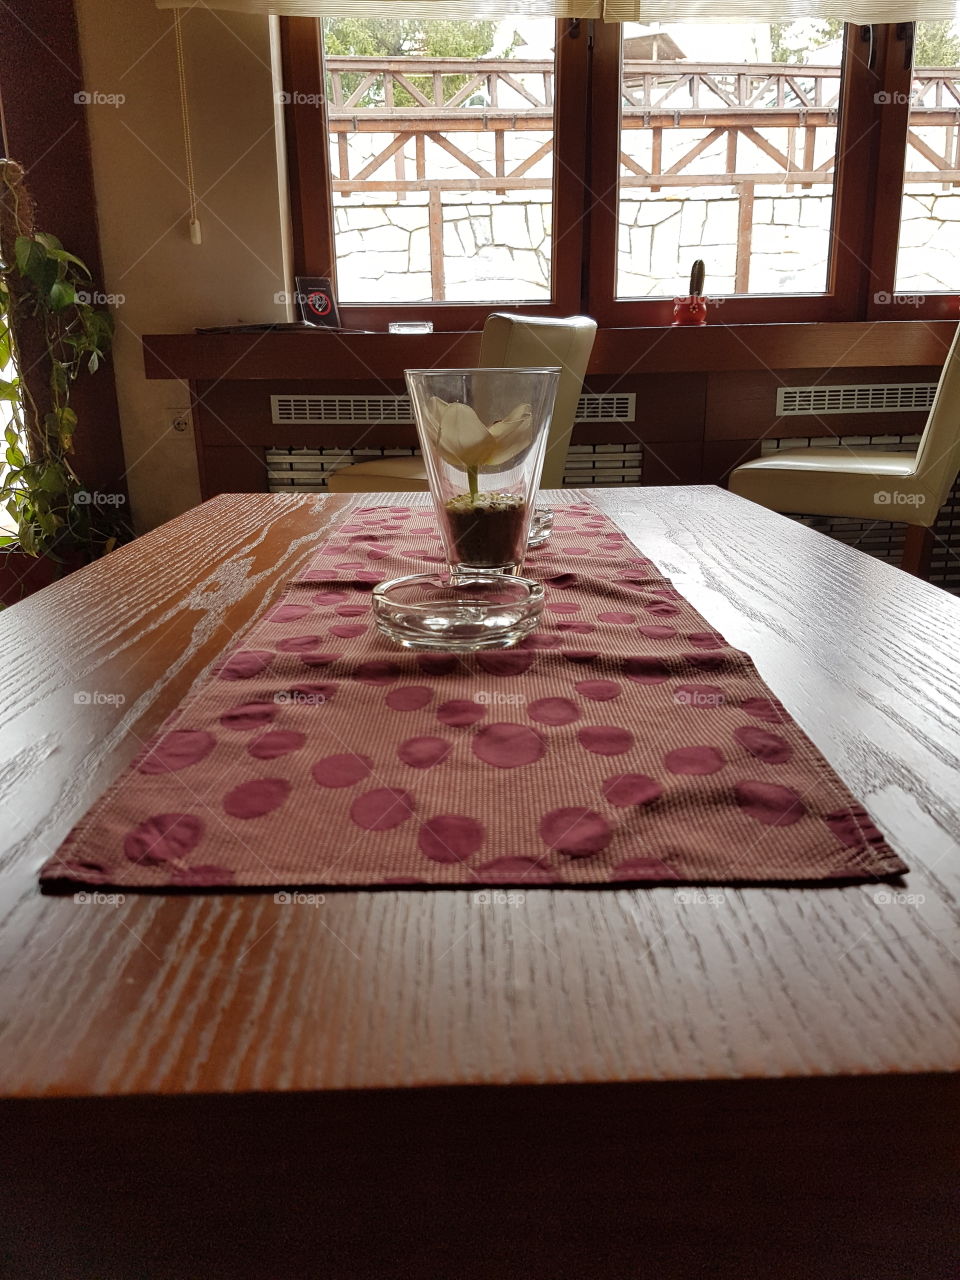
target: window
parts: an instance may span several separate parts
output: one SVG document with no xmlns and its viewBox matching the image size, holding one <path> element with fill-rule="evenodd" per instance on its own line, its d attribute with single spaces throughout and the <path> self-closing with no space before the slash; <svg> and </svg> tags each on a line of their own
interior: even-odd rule
<svg viewBox="0 0 960 1280">
<path fill-rule="evenodd" d="M 825 292 L 828 283 L 843 36 L 842 24 L 815 24 L 799 48 L 791 48 L 780 27 L 768 25 L 686 25 L 653 32 L 636 24 L 624 25 L 622 42 L 617 297 L 681 295 L 695 259 L 704 259 L 710 295 Z"/>
<path fill-rule="evenodd" d="M 951 22 L 918 23 L 914 39 L 914 71 L 909 97 L 905 169 L 895 287 L 896 293 L 918 298 L 931 293 L 960 292 L 960 75 L 960 35 Z"/>
<path fill-rule="evenodd" d="M 503 22 L 325 20 L 323 24 L 335 249 L 341 303 L 550 301 L 551 295 L 551 240 L 553 227 L 555 22 L 542 18 Z"/>
<path fill-rule="evenodd" d="M 291 18 L 282 23 L 296 261 L 302 274 L 337 274 L 341 306 L 350 327 L 383 329 L 391 318 L 432 319 L 439 329 L 476 328 L 493 304 L 549 315 L 587 310 L 606 326 L 668 324 L 696 258 L 705 260 L 711 321 L 724 323 L 861 319 L 955 314 L 960 279 L 955 239 L 960 232 L 960 28 L 950 23 L 862 27 L 830 20 L 748 25 L 615 24 L 528 18 L 501 21 L 323 20 Z"/>
</svg>

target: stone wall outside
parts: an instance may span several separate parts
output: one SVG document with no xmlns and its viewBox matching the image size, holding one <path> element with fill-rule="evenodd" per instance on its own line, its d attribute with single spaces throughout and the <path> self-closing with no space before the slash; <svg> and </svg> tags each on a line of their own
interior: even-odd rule
<svg viewBox="0 0 960 1280">
<path fill-rule="evenodd" d="M 501 196 L 490 192 L 444 193 L 443 240 L 447 300 L 499 303 L 549 298 L 551 197 L 548 191 L 520 191 Z M 621 202 L 619 270 L 619 293 L 626 297 L 669 297 L 683 292 L 692 262 L 699 256 L 706 261 L 708 295 L 733 293 L 736 256 L 738 201 L 730 189 L 676 188 L 635 198 L 630 192 Z M 431 294 L 427 193 L 413 192 L 400 202 L 394 193 L 364 194 L 362 204 L 339 202 L 335 212 L 341 302 L 429 301 Z M 777 193 L 775 188 L 758 188 L 754 205 L 749 291 L 759 293 L 822 292 L 826 280 L 831 202 L 828 188 Z M 960 287 L 960 192 L 930 186 L 907 195 L 897 290 L 917 295 Z"/>
</svg>

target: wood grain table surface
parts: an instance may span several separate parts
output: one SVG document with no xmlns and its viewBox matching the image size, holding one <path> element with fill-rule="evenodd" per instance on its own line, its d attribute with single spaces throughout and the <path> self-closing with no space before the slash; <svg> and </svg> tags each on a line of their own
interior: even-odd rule
<svg viewBox="0 0 960 1280">
<path fill-rule="evenodd" d="M 260 613 L 350 504 L 427 502 L 426 496 L 222 495 L 0 614 L 0 1087 L 19 1165 L 21 1222 L 48 1190 L 28 1171 L 38 1134 L 66 1165 L 85 1159 L 64 1116 L 84 1115 L 87 1139 L 106 1128 L 135 1144 L 163 1131 L 173 1160 L 190 1096 L 228 1126 L 286 1105 L 325 1118 L 326 1136 L 341 1135 L 341 1173 L 357 1156 L 348 1137 L 404 1114 L 412 1172 L 423 1124 L 445 1124 L 446 1153 L 476 1148 L 463 1132 L 463 1110 L 538 1127 L 546 1151 L 563 1125 L 586 1170 L 600 1132 L 617 1179 L 631 1159 L 626 1133 L 638 1123 L 668 1164 L 681 1125 L 715 1123 L 721 1168 L 721 1135 L 750 1134 L 776 1166 L 784 1113 L 850 1127 L 844 1151 L 874 1146 L 917 1174 L 888 1195 L 918 1211 L 954 1159 L 960 1054 L 960 599 L 717 488 L 571 490 L 545 496 L 556 505 L 589 498 L 608 514 L 731 643 L 750 652 L 764 679 L 871 813 L 912 869 L 900 884 L 678 891 L 671 887 L 528 891 L 523 906 L 477 908 L 463 891 L 328 892 L 322 908 L 278 906 L 271 892 L 135 895 L 112 907 L 39 892 L 37 871 L 62 838 L 227 646 Z M 625 1243 L 609 1266 L 570 1239 L 555 1256 L 544 1243 L 514 1268 L 508 1243 L 487 1244 L 485 1258 L 391 1262 L 387 1244 L 363 1252 L 353 1235 L 330 1246 L 329 1269 L 248 1270 L 221 1247 L 198 1267 L 87 1259 L 76 1239 L 29 1270 L 21 1242 L 5 1245 L 21 1276 L 500 1276 L 716 1276 L 943 1277 L 957 1239 L 893 1244 L 873 1211 L 870 1231 L 893 1261 L 862 1269 L 863 1254 L 811 1272 L 812 1226 L 798 1254 L 749 1213 L 750 1241 L 736 1244 L 730 1271 L 697 1269 L 659 1239 L 656 1267 L 644 1270 Z M 831 1216 L 829 1133 L 805 1162 L 822 1184 L 821 1211 Z M 509 1138 L 496 1126 L 504 1187 L 530 1174 L 511 1165 Z M 593 1138 L 575 1136 L 589 1113 Z"/>
</svg>

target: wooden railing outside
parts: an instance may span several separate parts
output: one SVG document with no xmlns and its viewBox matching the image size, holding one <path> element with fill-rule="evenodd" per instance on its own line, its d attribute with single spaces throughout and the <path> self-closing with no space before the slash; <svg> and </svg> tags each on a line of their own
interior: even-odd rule
<svg viewBox="0 0 960 1280">
<path fill-rule="evenodd" d="M 326 62 L 328 113 L 336 154 L 332 183 L 334 193 L 383 192 L 404 200 L 408 192 L 427 192 L 433 299 L 443 301 L 443 191 L 505 193 L 552 189 L 553 176 L 531 176 L 531 170 L 553 152 L 552 136 L 510 168 L 506 144 L 507 134 L 529 131 L 552 134 L 555 64 L 549 60 L 327 57 Z M 786 192 L 833 185 L 834 152 L 817 162 L 818 132 L 837 128 L 840 69 L 832 66 L 796 66 L 780 63 L 745 65 L 625 61 L 622 69 L 622 132 L 651 131 L 650 163 L 641 165 L 627 146 L 621 146 L 620 189 L 733 187 L 739 202 L 735 292 L 747 291 L 752 244 L 754 199 L 757 186 L 780 186 Z M 908 145 L 929 167 L 906 172 L 905 183 L 942 183 L 945 190 L 960 185 L 960 68 L 934 68 L 915 71 Z M 351 173 L 349 138 L 363 133 L 389 136 L 389 141 L 356 171 Z M 428 178 L 426 147 L 428 139 L 464 167 L 465 176 Z M 492 168 L 453 141 L 449 134 L 493 133 L 494 147 Z M 699 130 L 702 134 L 681 156 L 664 165 L 664 135 L 675 130 Z M 725 163 L 721 172 L 706 173 L 690 170 L 695 160 L 716 143 L 725 142 Z M 743 166 L 743 142 L 748 142 L 771 162 L 760 172 Z M 916 130 L 942 127 L 942 153 Z M 786 130 L 786 143 L 778 147 L 760 130 Z"/>
</svg>

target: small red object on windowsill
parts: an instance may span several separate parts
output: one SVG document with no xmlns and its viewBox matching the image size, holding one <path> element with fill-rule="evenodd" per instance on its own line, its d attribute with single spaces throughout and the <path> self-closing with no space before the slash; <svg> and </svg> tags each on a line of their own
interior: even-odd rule
<svg viewBox="0 0 960 1280">
<path fill-rule="evenodd" d="M 674 315 L 673 326 L 706 325 L 707 307 L 703 292 L 705 277 L 705 263 L 701 260 L 696 260 L 693 265 L 690 276 L 688 296 L 674 300 Z"/>
<path fill-rule="evenodd" d="M 674 306 L 672 326 L 706 325 L 707 311 L 706 299 L 702 296 L 689 296 L 687 297 L 674 299 Z"/>
</svg>

